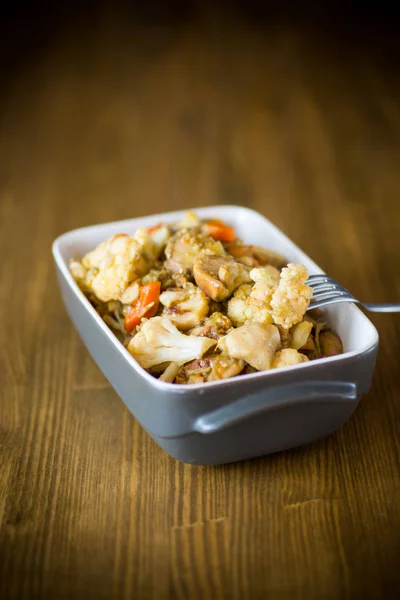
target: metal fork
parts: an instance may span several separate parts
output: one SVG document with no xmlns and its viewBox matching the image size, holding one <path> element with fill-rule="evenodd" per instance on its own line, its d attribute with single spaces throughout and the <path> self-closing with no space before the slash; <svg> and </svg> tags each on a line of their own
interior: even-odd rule
<svg viewBox="0 0 400 600">
<path fill-rule="evenodd" d="M 378 304 L 364 303 L 357 299 L 346 289 L 339 284 L 332 278 L 322 274 L 317 275 L 311 275 L 306 283 L 311 286 L 313 291 L 312 301 L 308 309 L 309 310 L 332 304 L 343 302 L 353 302 L 359 304 L 368 311 L 377 312 L 400 312 L 400 303 L 388 303 Z"/>
</svg>

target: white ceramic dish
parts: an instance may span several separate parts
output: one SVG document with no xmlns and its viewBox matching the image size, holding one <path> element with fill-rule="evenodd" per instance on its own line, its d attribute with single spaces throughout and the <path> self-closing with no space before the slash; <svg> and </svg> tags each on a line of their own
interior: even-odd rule
<svg viewBox="0 0 400 600">
<path fill-rule="evenodd" d="M 136 419 L 169 454 L 185 462 L 204 464 L 217 464 L 235 461 L 278 451 L 313 441 L 334 431 L 352 414 L 360 399 L 369 389 L 373 374 L 378 346 L 378 334 L 372 323 L 354 304 L 341 304 L 328 307 L 324 311 L 330 324 L 338 333 L 344 345 L 344 354 L 294 366 L 225 380 L 187 386 L 179 386 L 159 381 L 142 369 L 92 307 L 71 276 L 68 266 L 70 258 L 81 256 L 105 239 L 118 233 L 133 233 L 137 228 L 161 222 L 173 222 L 181 218 L 184 211 L 180 211 L 82 228 L 62 235 L 53 243 L 53 254 L 64 304 L 83 341 L 96 362 Z M 312 274 L 323 271 L 279 230 L 257 212 L 239 206 L 215 206 L 193 210 L 201 217 L 220 218 L 230 223 L 244 242 L 261 245 L 285 255 L 289 261 L 304 263 Z"/>
</svg>

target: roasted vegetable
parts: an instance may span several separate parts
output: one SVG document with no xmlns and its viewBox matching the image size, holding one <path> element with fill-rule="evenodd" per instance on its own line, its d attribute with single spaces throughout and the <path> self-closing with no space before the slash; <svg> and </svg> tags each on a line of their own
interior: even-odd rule
<svg viewBox="0 0 400 600">
<path fill-rule="evenodd" d="M 185 331 L 197 326 L 208 313 L 209 309 L 209 301 L 206 295 L 197 287 L 188 282 L 183 289 L 179 288 L 171 288 L 163 292 L 160 297 L 160 301 L 164 308 L 162 315 L 168 318 L 180 330 Z"/>
<path fill-rule="evenodd" d="M 326 357 L 338 355 L 343 353 L 343 346 L 341 340 L 332 330 L 322 331 L 319 337 L 320 348 L 322 357 Z"/>
<path fill-rule="evenodd" d="M 171 383 L 174 382 L 175 379 L 180 369 L 181 368 L 179 364 L 175 362 L 171 362 L 161 375 L 159 378 L 159 380 Z"/>
<path fill-rule="evenodd" d="M 187 271 L 191 272 L 196 257 L 206 254 L 220 255 L 223 256 L 226 254 L 221 242 L 215 240 L 203 233 L 188 229 L 182 229 L 172 236 L 168 242 L 165 251 L 166 258 L 165 267 L 173 273 L 184 273 Z"/>
<path fill-rule="evenodd" d="M 334 356 L 343 352 L 342 342 L 323 320 L 323 313 L 309 307 L 312 291 L 307 284 L 308 271 L 303 265 L 289 263 L 279 254 L 256 245 L 246 245 L 229 223 L 216 219 L 199 218 L 193 211 L 187 211 L 181 220 L 174 223 L 156 222 L 131 234 L 120 233 L 104 241 L 81 258 L 70 260 L 70 271 L 91 304 L 139 364 L 162 381 L 183 384 L 207 382 L 268 369 L 286 367 L 329 356 Z M 238 231 L 244 228 L 238 223 Z"/>
<path fill-rule="evenodd" d="M 301 321 L 309 305 L 312 294 L 312 290 L 310 286 L 305 283 L 308 278 L 307 268 L 302 265 L 290 264 L 286 268 L 282 269 L 281 276 L 277 290 L 273 294 L 271 301 L 272 315 L 274 322 L 288 329 L 293 325 Z"/>
<path fill-rule="evenodd" d="M 239 326 L 250 321 L 260 322 L 267 324 L 273 323 L 271 303 L 272 298 L 277 286 L 276 282 L 272 277 L 268 269 L 262 268 L 255 268 L 250 271 L 250 277 L 254 284 L 252 287 L 241 286 L 234 295 L 228 304 L 228 314 L 235 326 Z"/>
<path fill-rule="evenodd" d="M 128 350 L 144 369 L 150 369 L 167 363 L 174 362 L 181 365 L 196 358 L 201 358 L 216 342 L 214 340 L 203 337 L 196 337 L 183 334 L 173 325 L 169 319 L 161 317 L 153 317 L 142 324 L 138 332 L 131 340 L 128 345 Z"/>
<path fill-rule="evenodd" d="M 297 350 L 304 347 L 308 340 L 313 327 L 311 323 L 307 321 L 303 321 L 295 325 L 291 328 L 290 333 L 290 348 Z"/>
<path fill-rule="evenodd" d="M 159 225 L 154 228 L 147 229 L 143 228 L 138 229 L 132 237 L 139 243 L 142 253 L 148 262 L 150 267 L 154 261 L 158 260 L 161 253 L 164 249 L 170 236 L 169 228 L 165 225 Z"/>
<path fill-rule="evenodd" d="M 95 249 L 84 256 L 78 270 L 77 261 L 73 261 L 71 268 L 76 279 L 84 291 L 93 292 L 97 298 L 104 302 L 119 299 L 129 285 L 136 279 L 145 274 L 149 267 L 148 263 L 140 245 L 137 241 L 125 234 L 121 234 L 112 237 L 98 245 Z"/>
<path fill-rule="evenodd" d="M 235 230 L 221 221 L 216 219 L 212 220 L 208 220 L 204 223 L 203 227 L 203 231 L 211 237 L 216 240 L 223 242 L 231 242 L 235 240 Z"/>
<path fill-rule="evenodd" d="M 101 301 L 106 302 L 113 300 L 121 300 L 128 286 L 149 271 L 152 263 L 158 259 L 166 244 L 169 234 L 168 228 L 164 226 L 156 229 L 151 235 L 146 229 L 140 229 L 131 237 L 125 234 L 119 234 L 112 237 L 99 244 L 95 249 L 85 255 L 81 262 L 75 260 L 71 262 L 70 268 L 75 278 L 84 291 L 94 293 Z"/>
<path fill-rule="evenodd" d="M 200 220 L 196 214 L 192 211 L 187 211 L 184 215 L 184 217 L 177 223 L 177 227 L 180 229 L 193 228 L 199 227 L 200 223 Z"/>
<path fill-rule="evenodd" d="M 305 355 L 298 352 L 297 350 L 288 348 L 281 350 L 276 353 L 272 362 L 271 368 L 280 368 L 308 362 L 309 359 Z"/>
<path fill-rule="evenodd" d="M 217 340 L 226 335 L 232 328 L 232 323 L 228 317 L 219 312 L 213 312 L 211 316 L 205 319 L 199 326 L 194 328 L 190 333 L 191 335 L 211 338 Z"/>
<path fill-rule="evenodd" d="M 195 360 L 183 366 L 177 375 L 175 382 L 181 384 L 187 383 L 191 384 L 228 378 L 236 376 L 243 370 L 245 363 L 243 360 L 234 358 L 221 354 L 213 354 L 203 358 Z"/>
<path fill-rule="evenodd" d="M 126 315 L 124 323 L 125 330 L 129 333 L 131 333 L 135 327 L 141 323 L 142 318 L 150 318 L 156 314 L 158 308 L 160 293 L 160 282 L 151 282 L 139 288 L 138 297 L 133 306 L 131 311 Z"/>
<path fill-rule="evenodd" d="M 142 284 L 146 284 L 155 281 L 159 281 L 161 285 L 161 292 L 171 287 L 175 287 L 175 282 L 173 278 L 171 273 L 163 266 L 157 266 L 151 269 L 141 280 Z"/>
<path fill-rule="evenodd" d="M 199 286 L 208 297 L 215 301 L 222 301 L 229 297 L 237 287 L 246 282 L 250 281 L 248 270 L 245 266 L 237 262 L 228 256 L 204 255 L 196 258 L 194 262 L 193 271 L 196 284 Z"/>
<path fill-rule="evenodd" d="M 232 357 L 244 359 L 249 364 L 258 370 L 268 370 L 271 366 L 274 355 L 280 344 L 280 335 L 277 326 L 260 323 L 252 322 L 233 330 L 218 341 L 218 349 Z"/>
</svg>

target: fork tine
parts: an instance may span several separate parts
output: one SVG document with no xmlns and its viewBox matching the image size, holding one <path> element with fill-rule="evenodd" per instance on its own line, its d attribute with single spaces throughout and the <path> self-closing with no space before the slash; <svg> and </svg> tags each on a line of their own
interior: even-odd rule
<svg viewBox="0 0 400 600">
<path fill-rule="evenodd" d="M 339 284 L 333 279 L 327 276 L 319 274 L 311 276 L 308 280 L 308 284 L 312 287 L 314 297 L 319 296 L 321 293 L 329 291 L 333 292 L 338 291 L 342 292 L 349 293 L 348 290 Z"/>
<path fill-rule="evenodd" d="M 338 290 L 334 290 L 332 291 L 324 291 L 318 294 L 314 294 L 312 298 L 316 300 L 320 300 L 325 299 L 340 297 L 350 297 L 349 293 Z"/>
<path fill-rule="evenodd" d="M 356 299 L 350 296 L 338 296 L 334 298 L 328 298 L 319 300 L 315 302 L 313 302 L 309 305 L 308 310 L 312 310 L 318 308 L 320 308 L 327 305 L 345 302 L 356 302 Z"/>
<path fill-rule="evenodd" d="M 335 280 L 328 276 L 324 274 L 317 274 L 309 276 L 307 282 L 310 286 L 314 283 L 323 282 L 336 284 Z"/>
<path fill-rule="evenodd" d="M 313 292 L 313 296 L 317 296 L 323 293 L 330 292 L 332 293 L 337 292 L 341 292 L 346 294 L 350 294 L 348 290 L 338 285 L 336 286 L 324 284 L 320 284 L 317 286 L 313 286 L 312 288 Z"/>
<path fill-rule="evenodd" d="M 312 288 L 313 293 L 312 297 L 312 301 L 310 305 L 309 310 L 330 304 L 335 304 L 338 302 L 354 302 L 355 300 L 352 294 L 333 279 L 332 278 L 320 273 L 320 274 L 310 276 L 307 281 L 308 285 Z"/>
<path fill-rule="evenodd" d="M 317 275 L 312 275 L 308 278 L 307 283 L 312 288 L 313 292 L 312 301 L 309 306 L 308 310 L 319 308 L 326 305 L 342 302 L 357 302 L 353 295 L 345 288 L 343 287 L 330 277 L 323 274 L 315 274 Z"/>
<path fill-rule="evenodd" d="M 311 286 L 314 293 L 317 292 L 328 290 L 333 290 L 338 289 L 333 284 L 329 284 L 322 282 Z"/>
</svg>

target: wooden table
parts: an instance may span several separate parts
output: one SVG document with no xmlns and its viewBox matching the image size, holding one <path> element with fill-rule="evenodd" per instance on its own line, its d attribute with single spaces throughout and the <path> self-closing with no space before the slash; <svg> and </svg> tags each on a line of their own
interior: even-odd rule
<svg viewBox="0 0 400 600">
<path fill-rule="evenodd" d="M 220 203 L 242 204 L 262 211 L 322 266 L 356 294 L 369 301 L 399 301 L 400 96 L 391 37 L 367 27 L 352 45 L 353 33 L 339 27 L 329 35 L 329 16 L 310 23 L 280 16 L 215 8 L 157 12 L 132 7 L 71 11 L 65 19 L 37 19 L 30 41 L 2 79 L 0 135 L 0 295 L 2 302 L 0 362 L 0 591 L 1 599 L 238 599 L 393 599 L 400 590 L 400 438 L 399 397 L 400 315 L 373 316 L 381 335 L 381 348 L 372 388 L 348 423 L 338 433 L 310 446 L 238 464 L 212 468 L 182 465 L 165 454 L 137 424 L 91 359 L 69 321 L 60 300 L 50 250 L 54 237 L 76 227 L 160 211 Z"/>
</svg>

